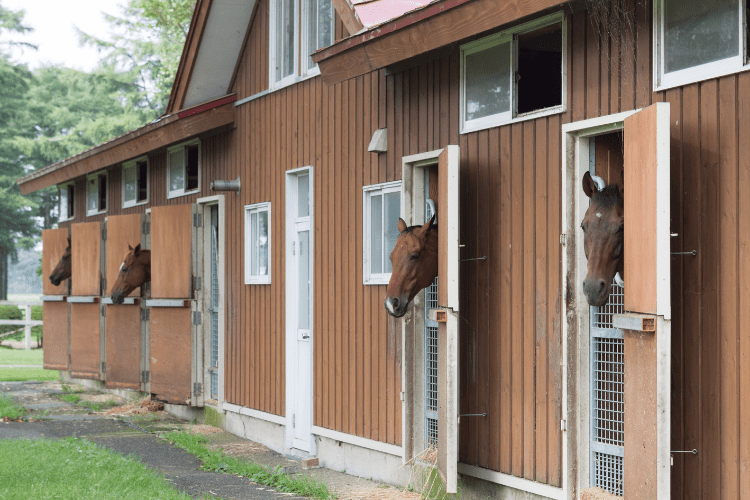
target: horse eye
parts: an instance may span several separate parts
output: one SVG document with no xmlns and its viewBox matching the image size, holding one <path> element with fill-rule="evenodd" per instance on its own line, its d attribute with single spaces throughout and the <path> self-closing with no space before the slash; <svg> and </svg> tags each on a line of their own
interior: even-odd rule
<svg viewBox="0 0 750 500">
<path fill-rule="evenodd" d="M 415 261 L 419 259 L 419 254 L 415 254 L 411 255 L 411 256 L 410 260 Z"/>
<path fill-rule="evenodd" d="M 127 272 L 128 268 L 124 267 L 122 267 L 121 270 L 123 273 L 126 272 Z"/>
<path fill-rule="evenodd" d="M 581 228 L 585 233 L 585 228 L 582 222 L 580 226 Z"/>
<path fill-rule="evenodd" d="M 615 248 L 614 255 L 616 258 L 620 256 L 622 249 L 622 245 L 620 244 Z"/>
</svg>

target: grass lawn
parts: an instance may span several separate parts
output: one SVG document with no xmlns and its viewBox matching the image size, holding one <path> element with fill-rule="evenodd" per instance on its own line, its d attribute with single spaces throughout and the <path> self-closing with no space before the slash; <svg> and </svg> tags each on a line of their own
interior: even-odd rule
<svg viewBox="0 0 750 500">
<path fill-rule="evenodd" d="M 59 380 L 59 371 L 53 370 L 45 370 L 41 368 L 8 368 L 0 365 L 0 382 L 25 381 L 46 381 Z"/>
<path fill-rule="evenodd" d="M 33 350 L 18 349 L 0 348 L 0 365 L 38 365 L 41 367 L 43 363 L 43 353 L 42 349 L 31 349 Z"/>
<path fill-rule="evenodd" d="M 178 490 L 169 484 L 160 476 L 137 460 L 114 453 L 85 440 L 68 438 L 60 440 L 0 440 L 0 498 L 24 500 L 31 498 L 51 498 L 77 500 L 82 498 L 101 499 L 132 499 L 191 500 L 190 496 Z"/>
</svg>

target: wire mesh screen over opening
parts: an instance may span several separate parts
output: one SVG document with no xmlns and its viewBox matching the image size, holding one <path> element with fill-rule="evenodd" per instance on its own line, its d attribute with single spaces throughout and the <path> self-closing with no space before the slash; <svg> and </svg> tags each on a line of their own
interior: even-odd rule
<svg viewBox="0 0 750 500">
<path fill-rule="evenodd" d="M 591 308 L 591 379 L 591 484 L 617 495 L 623 495 L 624 419 L 624 348 L 623 331 L 613 328 L 613 315 L 624 313 L 624 289 L 613 281 L 609 300 L 604 306 Z"/>
<path fill-rule="evenodd" d="M 427 288 L 425 293 L 426 301 L 425 356 L 425 445 L 433 445 L 437 446 L 438 430 L 437 412 L 438 408 L 438 326 L 428 319 L 429 310 L 437 307 L 438 286 L 436 278 L 432 285 Z"/>
</svg>

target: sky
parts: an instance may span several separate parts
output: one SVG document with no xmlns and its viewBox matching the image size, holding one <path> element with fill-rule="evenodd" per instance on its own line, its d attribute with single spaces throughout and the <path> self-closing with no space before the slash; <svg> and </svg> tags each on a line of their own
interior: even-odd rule
<svg viewBox="0 0 750 500">
<path fill-rule="evenodd" d="M 28 49 L 16 50 L 13 55 L 14 62 L 24 62 L 32 69 L 51 64 L 59 64 L 80 70 L 89 71 L 95 67 L 99 57 L 97 49 L 79 46 L 78 40 L 74 26 L 92 35 L 106 39 L 108 27 L 101 12 L 117 15 L 121 13 L 120 7 L 126 0 L 74 0 L 70 1 L 54 0 L 0 0 L 2 7 L 15 11 L 25 9 L 24 24 L 33 28 L 32 32 L 23 37 L 14 35 L 15 40 L 28 42 L 38 46 L 38 50 Z"/>
</svg>

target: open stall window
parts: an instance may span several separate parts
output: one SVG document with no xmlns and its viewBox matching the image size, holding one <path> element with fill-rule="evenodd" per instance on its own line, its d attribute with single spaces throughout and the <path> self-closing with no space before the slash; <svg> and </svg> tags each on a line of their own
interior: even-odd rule
<svg viewBox="0 0 750 500">
<path fill-rule="evenodd" d="M 565 107 L 565 26 L 563 13 L 557 13 L 475 41 L 461 46 L 461 132 L 465 133 L 524 119 L 563 112 Z"/>
<path fill-rule="evenodd" d="M 704 80 L 737 72 L 748 68 L 746 21 L 747 5 L 746 0 L 718 0 L 711 2 L 700 0 L 656 0 L 654 4 L 655 35 L 654 54 L 654 86 L 656 91 Z"/>
<path fill-rule="evenodd" d="M 271 205 L 269 201 L 245 206 L 245 284 L 271 284 L 271 243 L 270 239 Z"/>
<path fill-rule="evenodd" d="M 363 283 L 369 285 L 388 284 L 392 270 L 390 254 L 394 247 L 399 234 L 397 227 L 401 212 L 401 181 L 367 186 L 363 187 L 364 225 L 363 258 Z"/>
<path fill-rule="evenodd" d="M 91 216 L 107 212 L 108 202 L 108 187 L 107 182 L 108 176 L 106 171 L 87 175 L 87 182 L 86 194 L 87 202 L 87 216 Z"/>
<path fill-rule="evenodd" d="M 149 180 L 148 176 L 149 170 L 149 164 L 147 156 L 123 163 L 122 184 L 122 192 L 123 208 L 125 208 L 148 203 L 149 197 Z"/>
<path fill-rule="evenodd" d="M 73 219 L 75 216 L 75 182 L 69 182 L 59 186 L 59 221 L 61 222 Z"/>
<path fill-rule="evenodd" d="M 168 149 L 167 159 L 168 165 L 168 198 L 173 198 L 198 191 L 200 182 L 200 142 L 195 140 L 172 147 Z"/>
</svg>

